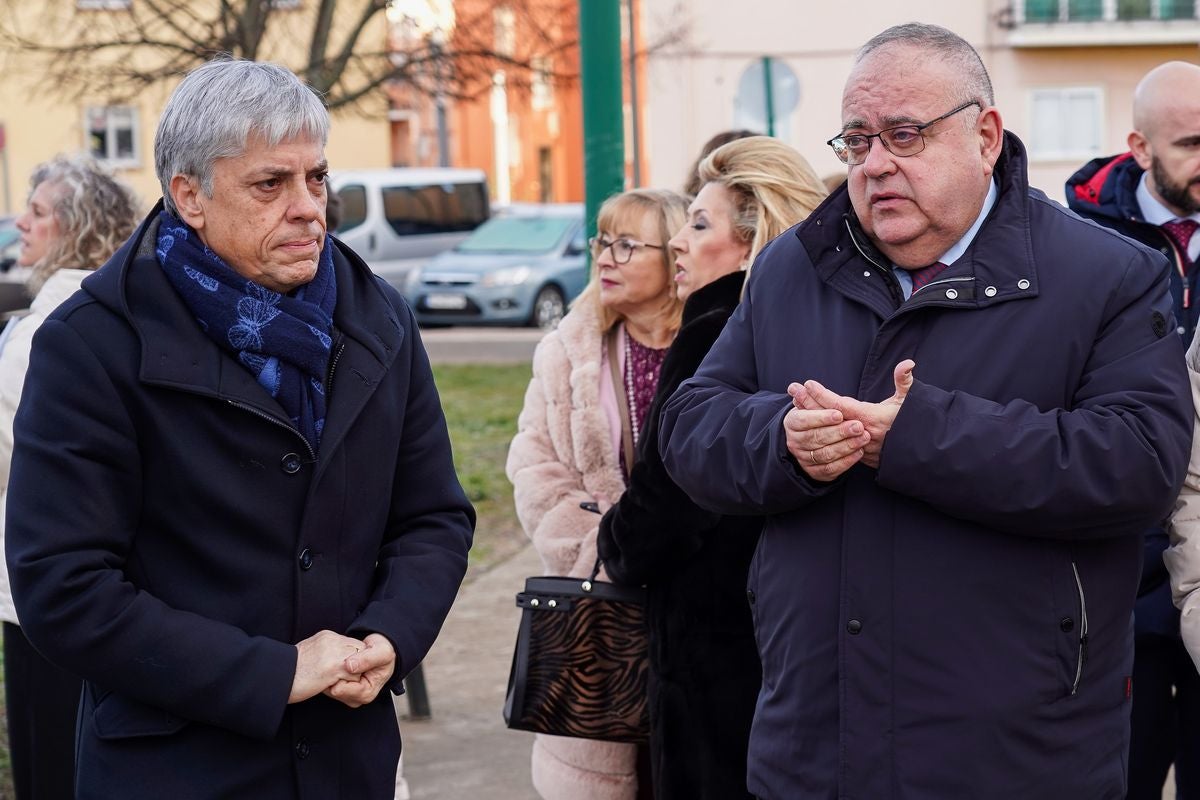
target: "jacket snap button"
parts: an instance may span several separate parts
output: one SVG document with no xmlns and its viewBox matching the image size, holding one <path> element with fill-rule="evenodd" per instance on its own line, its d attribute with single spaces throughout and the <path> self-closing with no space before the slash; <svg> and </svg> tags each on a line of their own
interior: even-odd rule
<svg viewBox="0 0 1200 800">
<path fill-rule="evenodd" d="M 953 300 L 958 297 L 958 291 L 952 288 L 946 290 L 945 295 L 948 299 Z"/>
<path fill-rule="evenodd" d="M 1030 281 L 1026 279 L 1020 279 L 1017 283 L 1017 287 L 1022 290 L 1027 290 L 1030 286 Z"/>
<path fill-rule="evenodd" d="M 1064 632 L 1069 632 L 1073 630 L 1074 626 L 1074 622 L 1072 618 L 1068 617 L 1064 617 L 1060 622 L 1060 629 Z"/>
<path fill-rule="evenodd" d="M 747 590 L 747 596 L 748 602 L 753 606 L 756 602 L 756 594 L 751 590 Z"/>
<path fill-rule="evenodd" d="M 281 460 L 281 467 L 284 472 L 288 474 L 294 474 L 300 471 L 302 464 L 299 456 L 295 453 L 288 453 L 283 456 Z"/>
<path fill-rule="evenodd" d="M 985 288 L 984 293 L 988 297 L 992 297 L 996 296 L 997 292 L 997 288 L 993 286 L 989 286 Z"/>
<path fill-rule="evenodd" d="M 1180 335 L 1184 335 L 1186 332 L 1186 328 L 1183 326 L 1179 326 L 1177 329 L 1177 333 Z"/>
<path fill-rule="evenodd" d="M 310 753 L 310 746 L 306 739 L 300 739 L 295 746 L 295 751 L 298 758 L 302 760 L 307 758 Z"/>
<path fill-rule="evenodd" d="M 847 623 L 846 630 L 852 635 L 856 635 L 860 633 L 862 629 L 862 622 L 856 619 L 852 619 Z"/>
<path fill-rule="evenodd" d="M 304 548 L 299 556 L 299 565 L 301 569 L 307 571 L 313 566 L 313 560 L 311 552 L 309 548 Z"/>
</svg>

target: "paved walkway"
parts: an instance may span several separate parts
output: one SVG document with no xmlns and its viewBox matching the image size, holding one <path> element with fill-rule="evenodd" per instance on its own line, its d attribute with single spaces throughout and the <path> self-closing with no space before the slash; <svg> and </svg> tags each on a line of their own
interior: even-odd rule
<svg viewBox="0 0 1200 800">
<path fill-rule="evenodd" d="M 529 760 L 533 734 L 508 730 L 503 723 L 502 710 L 519 616 L 513 597 L 523 588 L 525 578 L 541 573 L 540 562 L 532 546 L 526 546 L 519 553 L 463 586 L 438 640 L 423 664 L 433 717 L 425 721 L 409 721 L 402 716 L 407 709 L 405 699 L 400 697 L 401 731 L 404 743 L 404 774 L 412 800 L 469 800 L 482 797 L 491 800 L 539 800 L 529 780 Z"/>
</svg>

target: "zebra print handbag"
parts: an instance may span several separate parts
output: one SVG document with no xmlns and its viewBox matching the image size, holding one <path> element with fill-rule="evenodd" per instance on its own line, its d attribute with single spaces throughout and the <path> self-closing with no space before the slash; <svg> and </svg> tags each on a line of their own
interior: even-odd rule
<svg viewBox="0 0 1200 800">
<path fill-rule="evenodd" d="M 595 580 L 600 562 L 589 579 L 562 577 L 533 577 L 526 580 L 525 591 L 515 596 L 522 613 L 504 707 L 504 718 L 509 728 L 561 736 L 634 743 L 647 742 L 649 735 L 647 696 L 648 651 L 644 612 L 645 590 Z"/>
</svg>

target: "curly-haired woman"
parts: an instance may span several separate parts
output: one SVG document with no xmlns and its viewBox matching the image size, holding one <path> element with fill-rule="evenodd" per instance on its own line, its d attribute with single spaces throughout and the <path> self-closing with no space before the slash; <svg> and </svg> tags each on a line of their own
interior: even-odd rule
<svg viewBox="0 0 1200 800">
<path fill-rule="evenodd" d="M 15 223 L 22 236 L 18 265 L 33 268 L 26 287 L 33 298 L 29 314 L 10 324 L 0 355 L 0 546 L 2 542 L 8 478 L 13 444 L 13 420 L 21 394 L 34 331 L 60 303 L 73 294 L 90 271 L 104 263 L 133 232 L 138 215 L 138 201 L 129 189 L 106 172 L 95 160 L 85 156 L 59 156 L 34 168 L 27 208 Z M 14 785 L 17 798 L 74 798 L 73 776 L 75 721 L 81 682 L 42 658 L 30 645 L 18 626 L 4 562 L 0 559 L 0 617 L 3 621 L 7 714 Z"/>
</svg>

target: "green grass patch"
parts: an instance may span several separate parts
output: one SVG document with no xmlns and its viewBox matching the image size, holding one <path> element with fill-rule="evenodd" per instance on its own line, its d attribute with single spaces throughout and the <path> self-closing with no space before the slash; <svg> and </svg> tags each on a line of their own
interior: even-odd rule
<svg viewBox="0 0 1200 800">
<path fill-rule="evenodd" d="M 435 365 L 433 369 L 451 437 L 457 474 L 479 517 L 469 562 L 473 570 L 484 568 L 512 553 L 526 542 L 515 513 L 511 486 L 503 471 L 509 445 L 516 432 L 517 421 L 531 373 L 529 364 L 490 365 Z"/>
</svg>

